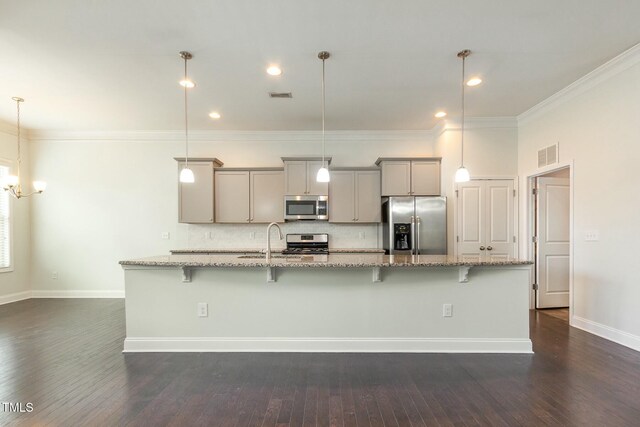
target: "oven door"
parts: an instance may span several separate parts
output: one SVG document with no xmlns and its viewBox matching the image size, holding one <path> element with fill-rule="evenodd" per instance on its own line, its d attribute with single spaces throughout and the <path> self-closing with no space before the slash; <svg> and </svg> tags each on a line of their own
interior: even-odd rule
<svg viewBox="0 0 640 427">
<path fill-rule="evenodd" d="M 328 218 L 327 196 L 285 196 L 284 209 L 285 207 L 285 220 L 327 220 Z"/>
</svg>

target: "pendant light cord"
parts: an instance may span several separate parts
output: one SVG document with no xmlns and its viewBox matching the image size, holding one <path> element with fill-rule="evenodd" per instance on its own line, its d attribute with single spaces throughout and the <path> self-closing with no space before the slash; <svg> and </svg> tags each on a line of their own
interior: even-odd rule
<svg viewBox="0 0 640 427">
<path fill-rule="evenodd" d="M 464 135 L 465 113 L 465 62 L 466 56 L 462 56 L 462 95 L 461 99 L 462 107 L 461 130 L 461 167 L 464 167 Z"/>
<path fill-rule="evenodd" d="M 322 167 L 325 167 L 325 59 L 322 59 Z"/>
<path fill-rule="evenodd" d="M 19 180 L 20 175 L 21 155 L 21 135 L 20 112 L 20 105 L 21 101 L 20 100 L 16 100 L 17 106 L 17 142 L 18 146 L 17 155 L 17 174 Z M 18 185 L 20 185 L 20 182 L 18 181 Z"/>
<path fill-rule="evenodd" d="M 188 96 L 187 79 L 187 63 L 188 59 L 185 55 L 184 62 L 184 79 L 185 83 L 184 88 L 184 109 L 185 131 L 186 154 L 185 163 L 185 168 L 188 169 L 189 146 L 188 123 L 188 104 L 187 100 Z"/>
</svg>

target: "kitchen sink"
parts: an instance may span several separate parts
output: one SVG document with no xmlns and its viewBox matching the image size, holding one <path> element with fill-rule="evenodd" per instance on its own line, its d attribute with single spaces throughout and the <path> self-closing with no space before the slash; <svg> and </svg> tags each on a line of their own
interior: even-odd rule
<svg viewBox="0 0 640 427">
<path fill-rule="evenodd" d="M 299 260 L 303 258 L 301 256 L 293 255 L 271 255 L 272 260 L 273 259 L 280 259 Z M 266 259 L 266 255 L 262 254 L 264 255 L 244 255 L 238 256 L 238 258 L 243 259 Z"/>
</svg>

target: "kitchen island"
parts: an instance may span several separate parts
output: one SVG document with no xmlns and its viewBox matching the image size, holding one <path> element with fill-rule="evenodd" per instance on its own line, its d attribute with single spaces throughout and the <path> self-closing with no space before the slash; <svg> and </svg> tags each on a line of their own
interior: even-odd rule
<svg viewBox="0 0 640 427">
<path fill-rule="evenodd" d="M 273 255 L 269 263 L 261 254 L 182 253 L 120 262 L 125 272 L 126 317 L 127 333 L 124 345 L 124 352 L 159 351 L 269 351 L 368 352 L 531 352 L 528 323 L 528 306 L 531 262 L 519 260 L 501 260 L 486 262 L 472 262 L 444 256 L 390 256 L 373 253 L 344 253 L 310 256 Z"/>
</svg>

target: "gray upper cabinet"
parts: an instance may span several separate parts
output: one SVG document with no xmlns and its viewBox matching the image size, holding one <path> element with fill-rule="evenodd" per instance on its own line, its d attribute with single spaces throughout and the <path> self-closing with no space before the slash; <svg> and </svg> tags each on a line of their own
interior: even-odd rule
<svg viewBox="0 0 640 427">
<path fill-rule="evenodd" d="M 375 223 L 381 221 L 381 203 L 380 170 L 332 170 L 330 186 L 329 221 L 337 223 Z"/>
<path fill-rule="evenodd" d="M 189 168 L 193 171 L 195 179 L 195 183 L 178 183 L 178 221 L 181 223 L 214 223 L 214 168 L 222 165 L 222 163 L 216 159 L 189 159 Z M 176 158 L 178 161 L 178 174 L 184 166 L 184 158 Z"/>
<path fill-rule="evenodd" d="M 441 158 L 381 158 L 375 163 L 381 166 L 382 178 L 382 196 L 435 196 L 440 195 L 440 170 Z"/>
<path fill-rule="evenodd" d="M 320 158 L 282 158 L 284 162 L 285 186 L 285 195 L 328 195 L 328 183 L 318 183 L 316 180 L 317 171 L 322 167 L 322 162 Z M 329 165 L 331 158 L 327 157 L 326 161 Z"/>
<path fill-rule="evenodd" d="M 259 223 L 284 222 L 284 174 L 282 169 L 246 170 L 226 169 L 228 170 L 216 170 L 215 175 L 215 217 L 217 223 Z"/>
<path fill-rule="evenodd" d="M 255 223 L 284 222 L 284 173 L 281 169 L 280 171 L 250 171 L 250 209 L 251 213 L 250 222 Z"/>
<path fill-rule="evenodd" d="M 250 194 L 249 190 L 250 182 L 250 176 L 249 171 L 224 171 L 220 170 L 215 172 L 215 219 L 217 223 L 250 223 Z"/>
</svg>

